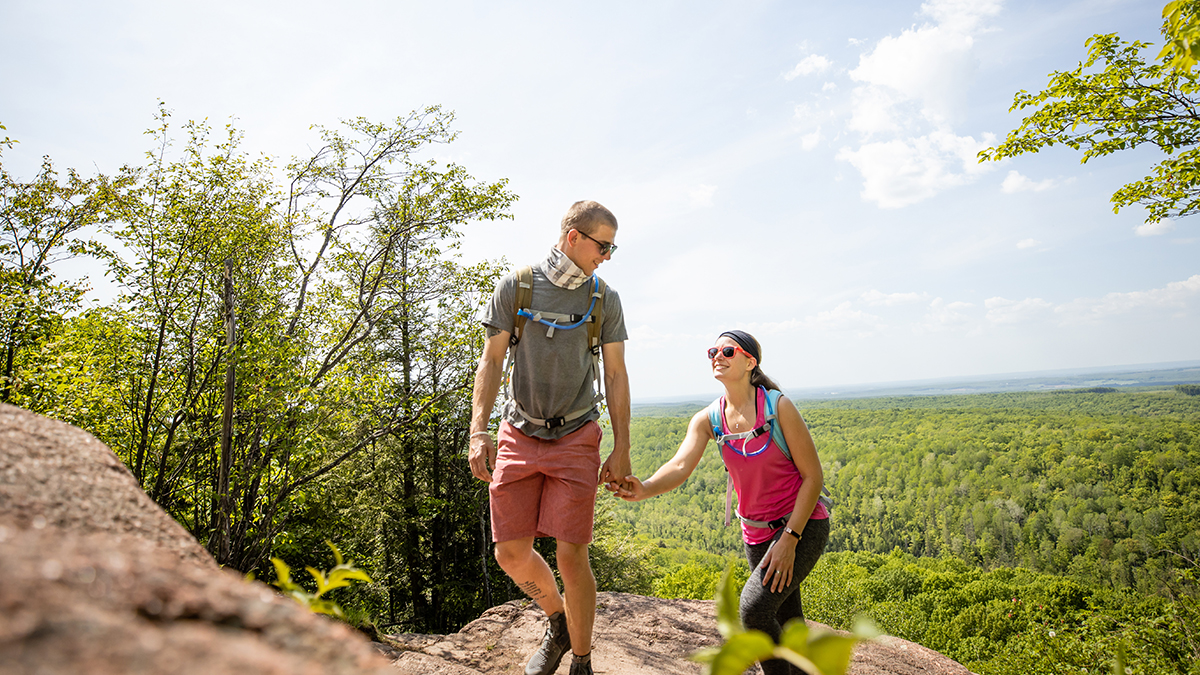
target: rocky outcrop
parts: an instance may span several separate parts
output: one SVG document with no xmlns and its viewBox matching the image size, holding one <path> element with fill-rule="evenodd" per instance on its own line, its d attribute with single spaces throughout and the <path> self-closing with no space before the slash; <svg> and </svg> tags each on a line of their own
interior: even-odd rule
<svg viewBox="0 0 1200 675">
<path fill-rule="evenodd" d="M 608 675 L 699 675 L 703 667 L 686 658 L 695 651 L 720 644 L 713 601 L 659 599 L 618 593 L 599 593 L 594 637 L 593 662 L 596 672 Z M 457 633 L 449 636 L 404 634 L 385 637 L 399 671 L 406 675 L 484 675 L 521 672 L 530 654 L 536 649 L 545 628 L 544 614 L 529 601 L 513 601 L 491 609 Z M 972 675 L 964 666 L 936 652 L 899 638 L 886 637 L 856 646 L 849 672 L 853 675 Z M 561 664 L 558 673 L 568 672 L 570 657 Z M 809 621 L 811 627 L 829 628 Z"/>
<path fill-rule="evenodd" d="M 84 431 L 13 407 L 0 404 L 0 670 L 7 675 L 77 674 L 326 673 L 392 673 L 396 672 L 362 635 L 278 595 L 268 586 L 220 569 L 196 540 L 151 501 L 109 449 Z"/>
</svg>

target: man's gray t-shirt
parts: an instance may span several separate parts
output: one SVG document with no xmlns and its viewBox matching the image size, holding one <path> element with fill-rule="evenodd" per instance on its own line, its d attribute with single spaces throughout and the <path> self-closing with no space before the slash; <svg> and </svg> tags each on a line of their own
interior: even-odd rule
<svg viewBox="0 0 1200 675">
<path fill-rule="evenodd" d="M 527 414 L 536 418 L 547 419 L 563 416 L 591 405 L 595 396 L 594 387 L 593 360 L 587 346 L 588 323 L 570 330 L 554 329 L 552 337 L 547 337 L 548 327 L 529 318 L 525 324 L 523 337 L 516 347 L 512 384 L 513 394 Z M 591 303 L 594 277 L 575 289 L 567 290 L 554 285 L 545 275 L 540 264 L 533 266 L 533 283 L 531 309 L 564 314 L 586 314 Z M 517 283 L 515 270 L 503 278 L 497 285 L 491 300 L 484 310 L 482 322 L 488 329 L 489 338 L 501 330 L 512 332 L 514 327 L 514 306 Z M 532 424 L 516 411 L 513 401 L 509 399 L 502 410 L 503 418 L 527 436 L 548 439 L 562 438 L 600 416 L 596 409 L 553 430 Z M 601 344 L 625 341 L 627 337 L 619 295 L 608 286 L 603 297 Z"/>
</svg>

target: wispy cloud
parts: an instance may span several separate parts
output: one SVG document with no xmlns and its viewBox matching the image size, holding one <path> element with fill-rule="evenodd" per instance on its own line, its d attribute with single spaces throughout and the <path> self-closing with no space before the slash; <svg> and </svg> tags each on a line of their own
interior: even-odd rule
<svg viewBox="0 0 1200 675">
<path fill-rule="evenodd" d="M 928 294 L 911 292 L 907 293 L 884 293 L 875 289 L 862 293 L 861 299 L 869 305 L 878 305 L 891 306 L 919 302 L 927 299 Z"/>
<path fill-rule="evenodd" d="M 1049 312 L 1054 308 L 1053 304 L 1040 298 L 1028 298 L 1018 301 L 1010 300 L 1000 297 L 994 297 L 986 300 L 983 304 L 987 310 L 985 319 L 995 324 L 1011 324 L 1032 321 Z"/>
<path fill-rule="evenodd" d="M 884 327 L 885 323 L 881 317 L 852 308 L 852 302 L 846 301 L 831 310 L 820 312 L 816 316 L 806 317 L 804 322 L 807 328 L 831 332 L 849 332 L 861 337 L 878 332 Z"/>
<path fill-rule="evenodd" d="M 1054 179 L 1045 179 L 1039 182 L 1035 182 L 1015 170 L 1010 170 L 1001 185 L 1002 191 L 1007 194 L 1028 191 L 1032 191 L 1039 192 L 1056 187 L 1057 183 Z"/>
<path fill-rule="evenodd" d="M 814 54 L 808 56 L 799 62 L 789 73 L 785 74 L 785 79 L 790 81 L 797 77 L 824 72 L 832 66 L 834 63 L 824 56 Z"/>
<path fill-rule="evenodd" d="M 1035 247 L 1041 244 L 1041 241 L 1031 238 L 1020 240 L 1016 245 L 1018 249 L 1026 249 Z"/>
<path fill-rule="evenodd" d="M 1163 219 L 1156 222 L 1150 222 L 1139 225 L 1134 228 L 1135 233 L 1139 236 L 1156 236 L 1164 234 L 1174 229 L 1174 221 L 1167 219 Z"/>
<path fill-rule="evenodd" d="M 1144 291 L 1122 292 L 1110 293 L 1099 299 L 1082 298 L 1061 305 L 1055 309 L 1066 322 L 1091 321 L 1148 308 L 1171 309 L 1182 310 L 1192 307 L 1200 298 L 1200 273 L 1182 281 L 1168 283 L 1165 287 Z"/>
<path fill-rule="evenodd" d="M 717 190 L 717 186 L 701 184 L 689 190 L 689 195 L 690 201 L 693 207 L 702 208 L 707 208 L 713 206 L 713 198 Z"/>
<path fill-rule="evenodd" d="M 835 157 L 851 164 L 862 174 L 864 181 L 862 197 L 884 208 L 898 208 L 925 200 L 948 188 L 967 184 L 991 167 L 978 164 L 975 159 L 977 152 L 994 142 L 994 136 L 986 133 L 980 142 L 969 136 L 961 137 L 947 131 L 934 131 L 924 136 L 863 144 L 856 151 L 844 147 Z"/>
<path fill-rule="evenodd" d="M 919 333 L 926 332 L 940 332 L 953 329 L 962 328 L 974 323 L 974 318 L 964 312 L 975 305 L 968 302 L 955 301 L 946 303 L 940 296 L 930 303 L 922 321 L 914 325 L 914 330 Z"/>
</svg>

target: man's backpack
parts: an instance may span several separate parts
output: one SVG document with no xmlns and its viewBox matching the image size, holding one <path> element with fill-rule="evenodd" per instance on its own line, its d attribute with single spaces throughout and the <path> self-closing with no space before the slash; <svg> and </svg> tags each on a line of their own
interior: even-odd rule
<svg viewBox="0 0 1200 675">
<path fill-rule="evenodd" d="M 571 315 L 532 309 L 533 270 L 531 266 L 525 266 L 518 269 L 516 274 L 517 286 L 514 302 L 514 325 L 510 341 L 508 363 L 506 370 L 509 397 L 513 400 L 518 414 L 531 423 L 551 429 L 559 427 L 588 413 L 604 399 L 603 388 L 603 377 L 600 367 L 603 308 L 606 283 L 594 274 L 590 308 L 585 315 Z M 511 376 L 515 360 L 515 348 L 525 333 L 526 322 L 530 319 L 548 327 L 547 336 L 551 338 L 556 330 L 570 330 L 587 323 L 587 347 L 592 356 L 596 395 L 590 406 L 559 417 L 546 419 L 535 418 L 525 412 L 516 401 L 512 391 Z"/>
</svg>

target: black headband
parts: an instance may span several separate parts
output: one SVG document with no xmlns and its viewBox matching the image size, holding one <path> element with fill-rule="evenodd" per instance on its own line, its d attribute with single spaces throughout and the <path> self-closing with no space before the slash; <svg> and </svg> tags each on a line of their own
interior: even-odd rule
<svg viewBox="0 0 1200 675">
<path fill-rule="evenodd" d="M 729 337 L 735 341 L 741 348 L 752 356 L 755 360 L 757 365 L 761 363 L 761 357 L 757 341 L 750 335 L 744 331 L 736 330 L 722 332 L 718 337 Z"/>
</svg>

